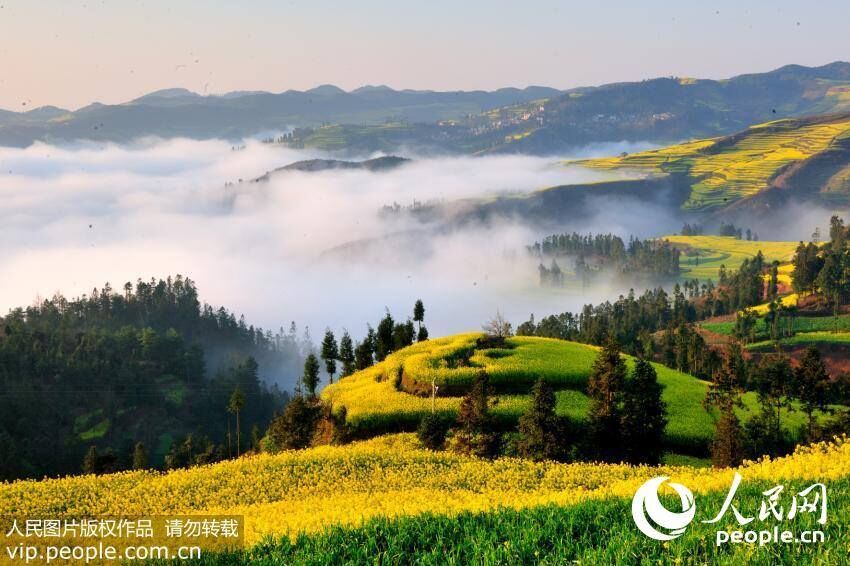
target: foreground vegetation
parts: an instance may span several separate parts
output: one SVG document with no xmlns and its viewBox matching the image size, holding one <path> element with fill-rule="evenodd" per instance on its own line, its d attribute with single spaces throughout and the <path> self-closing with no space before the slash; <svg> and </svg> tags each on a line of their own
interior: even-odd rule
<svg viewBox="0 0 850 566">
<path fill-rule="evenodd" d="M 332 525 L 359 526 L 374 517 L 394 518 L 432 513 L 444 516 L 554 505 L 569 507 L 589 501 L 631 498 L 637 487 L 652 476 L 669 475 L 699 494 L 728 491 L 733 471 L 726 469 L 633 466 L 617 464 L 535 462 L 510 458 L 488 460 L 447 452 L 423 450 L 413 434 L 386 436 L 345 446 L 326 446 L 272 455 L 264 454 L 195 468 L 164 473 L 146 471 L 0 484 L 0 514 L 36 517 L 125 516 L 216 513 L 245 515 L 247 544 L 254 545 L 267 536 L 296 538 L 299 533 L 320 533 Z M 794 456 L 746 464 L 739 469 L 749 484 L 759 482 L 825 482 L 832 489 L 850 475 L 850 442 L 843 440 L 800 449 Z M 612 535 L 621 531 L 626 540 L 637 536 L 631 523 L 612 522 Z"/>
<path fill-rule="evenodd" d="M 639 562 L 689 564 L 730 563 L 734 564 L 803 563 L 840 564 L 847 560 L 847 550 L 843 538 L 843 527 L 850 519 L 848 506 L 832 508 L 827 526 L 821 528 L 811 516 L 802 516 L 793 526 L 801 530 L 824 530 L 826 542 L 819 544 L 726 545 L 718 548 L 714 543 L 716 528 L 697 522 L 691 524 L 685 535 L 673 542 L 662 544 L 643 536 L 632 523 L 629 498 L 616 498 L 583 501 L 568 507 L 547 505 L 520 510 L 502 509 L 492 512 L 464 512 L 452 517 L 432 513 L 396 519 L 375 518 L 358 527 L 334 526 L 317 535 L 303 535 L 296 538 L 269 539 L 246 551 L 214 556 L 202 562 L 221 564 L 256 563 L 338 564 L 343 563 L 492 564 L 561 564 L 573 561 L 584 564 L 625 564 Z M 757 509 L 765 491 L 775 486 L 775 480 L 748 484 L 737 493 L 741 508 Z M 829 497 L 842 500 L 850 496 L 850 481 L 845 477 L 829 483 Z M 720 509 L 726 491 L 713 491 L 699 498 L 700 508 Z"/>
</svg>

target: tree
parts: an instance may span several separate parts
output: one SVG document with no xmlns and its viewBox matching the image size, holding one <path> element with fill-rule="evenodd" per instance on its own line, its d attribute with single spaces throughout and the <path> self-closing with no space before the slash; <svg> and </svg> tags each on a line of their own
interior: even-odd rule
<svg viewBox="0 0 850 566">
<path fill-rule="evenodd" d="M 564 454 L 563 438 L 564 428 L 561 421 L 555 412 L 556 402 L 554 391 L 541 377 L 535 383 L 532 389 L 532 404 L 528 411 L 520 417 L 518 429 L 521 436 L 516 446 L 520 455 L 537 461 L 548 460 L 559 460 Z"/>
<path fill-rule="evenodd" d="M 132 468 L 135 470 L 142 470 L 147 468 L 147 455 L 145 447 L 142 442 L 137 442 L 134 448 L 132 460 Z"/>
<path fill-rule="evenodd" d="M 812 346 L 807 349 L 801 359 L 798 368 L 794 371 L 795 383 L 795 391 L 794 395 L 800 402 L 802 410 L 807 418 L 807 441 L 815 441 L 817 422 L 814 411 L 826 411 L 829 405 L 830 379 L 818 348 Z"/>
<path fill-rule="evenodd" d="M 510 337 L 512 334 L 512 328 L 511 323 L 507 322 L 499 310 L 497 310 L 495 316 L 482 325 L 483 329 L 489 337 L 502 339 Z"/>
<path fill-rule="evenodd" d="M 450 424 L 446 418 L 434 413 L 428 413 L 423 418 L 417 430 L 417 436 L 424 446 L 432 450 L 441 450 L 444 446 L 446 437 Z"/>
<path fill-rule="evenodd" d="M 750 385 L 757 393 L 761 410 L 759 414 L 752 417 L 746 425 L 750 456 L 757 457 L 767 454 L 774 455 L 784 452 L 788 447 L 782 431 L 781 412 L 784 408 L 792 409 L 791 400 L 793 395 L 794 373 L 787 358 L 783 356 L 765 356 L 751 376 Z"/>
<path fill-rule="evenodd" d="M 618 461 L 622 459 L 623 445 L 621 422 L 623 391 L 627 372 L 625 363 L 621 357 L 618 344 L 613 339 L 609 339 L 600 351 L 593 365 L 588 384 L 588 394 L 591 399 L 588 428 L 592 452 L 604 461 Z"/>
<path fill-rule="evenodd" d="M 237 386 L 232 393 L 229 400 L 227 408 L 230 413 L 235 414 L 236 422 L 236 450 L 237 458 L 240 454 L 240 442 L 241 438 L 240 421 L 240 411 L 244 408 L 246 400 L 241 388 Z"/>
<path fill-rule="evenodd" d="M 423 325 L 418 329 L 417 338 L 417 342 L 423 342 L 428 340 L 429 336 L 429 334 L 427 328 Z"/>
<path fill-rule="evenodd" d="M 770 272 L 767 293 L 767 298 L 772 301 L 776 299 L 778 294 L 778 269 L 779 263 L 776 261 L 774 261 L 771 267 Z"/>
<path fill-rule="evenodd" d="M 348 331 L 344 331 L 339 343 L 339 358 L 342 363 L 342 376 L 344 377 L 352 374 L 355 369 L 355 354 L 352 339 Z"/>
<path fill-rule="evenodd" d="M 744 433 L 740 422 L 734 410 L 742 405 L 740 398 L 742 381 L 744 377 L 743 370 L 744 365 L 740 347 L 733 345 L 722 368 L 718 371 L 709 387 L 704 403 L 706 410 L 714 408 L 719 411 L 719 416 L 716 422 L 715 434 L 710 447 L 712 462 L 715 467 L 730 467 L 740 465 L 744 457 L 743 437 Z"/>
<path fill-rule="evenodd" d="M 421 299 L 417 299 L 414 306 L 413 315 L 413 321 L 417 323 L 417 330 L 421 330 L 422 324 L 424 322 L 425 310 L 424 305 Z"/>
<path fill-rule="evenodd" d="M 378 324 L 375 339 L 374 347 L 375 359 L 379 362 L 383 361 L 393 350 L 394 343 L 393 334 L 395 326 L 394 320 L 387 309 L 385 316 Z"/>
<path fill-rule="evenodd" d="M 373 365 L 374 361 L 374 357 L 376 337 L 374 330 L 369 325 L 367 335 L 362 342 L 355 347 L 355 366 L 357 370 L 363 370 Z"/>
<path fill-rule="evenodd" d="M 468 391 L 461 401 L 457 419 L 457 427 L 452 438 L 452 446 L 455 451 L 487 458 L 494 458 L 499 452 L 500 439 L 495 430 L 492 416 L 490 412 L 491 401 L 488 375 L 482 369 L 475 377 Z"/>
<path fill-rule="evenodd" d="M 83 474 L 98 474 L 98 469 L 99 455 L 96 446 L 92 445 L 87 452 L 84 458 L 83 463 Z"/>
<path fill-rule="evenodd" d="M 302 377 L 302 383 L 304 386 L 309 398 L 311 399 L 315 398 L 317 389 L 319 382 L 319 375 L 320 367 L 319 362 L 315 354 L 311 353 L 305 358 L 304 371 Z"/>
<path fill-rule="evenodd" d="M 311 444 L 321 412 L 321 406 L 301 395 L 295 395 L 286 406 L 283 413 L 272 421 L 267 432 L 271 446 L 274 451 L 289 449 L 302 449 L 307 447 Z"/>
<path fill-rule="evenodd" d="M 627 456 L 631 463 L 657 465 L 661 462 L 664 432 L 668 420 L 666 416 L 666 405 L 662 399 L 662 388 L 657 379 L 657 374 L 650 362 L 639 358 L 635 363 L 631 377 L 626 381 L 622 412 L 622 428 Z"/>
<path fill-rule="evenodd" d="M 333 377 L 336 372 L 336 362 L 340 355 L 338 345 L 335 337 L 333 333 L 330 329 L 327 329 L 321 346 L 321 356 L 325 364 L 325 368 L 329 376 L 329 382 L 333 384 Z"/>
</svg>

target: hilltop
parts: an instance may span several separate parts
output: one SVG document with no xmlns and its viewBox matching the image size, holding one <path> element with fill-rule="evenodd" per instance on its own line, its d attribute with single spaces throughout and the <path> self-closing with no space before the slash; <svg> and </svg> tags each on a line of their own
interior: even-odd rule
<svg viewBox="0 0 850 566">
<path fill-rule="evenodd" d="M 494 412 L 499 425 L 507 430 L 514 426 L 531 401 L 530 393 L 533 382 L 542 376 L 556 390 L 557 412 L 582 427 L 590 403 L 586 393 L 587 383 L 598 347 L 556 339 L 521 336 L 509 338 L 504 344 L 493 346 L 480 334 L 462 334 L 421 342 L 393 353 L 386 360 L 328 386 L 322 393 L 322 399 L 331 405 L 336 415 L 343 415 L 350 434 L 359 439 L 389 433 L 415 430 L 422 418 L 433 410 L 447 417 L 456 415 L 461 399 L 478 371 L 485 370 L 498 397 Z M 714 432 L 714 419 L 702 406 L 709 383 L 659 364 L 653 364 L 664 390 L 663 397 L 671 414 L 665 440 L 669 452 L 705 457 Z M 745 407 L 740 414 L 745 418 L 756 404 L 755 394 L 744 395 Z M 783 413 L 786 426 L 800 426 L 799 414 Z M 430 397 L 432 379 L 439 387 L 440 394 L 432 401 Z"/>
<path fill-rule="evenodd" d="M 773 208 L 792 200 L 809 200 L 825 206 L 850 202 L 850 112 L 844 113 L 774 121 L 753 126 L 730 136 L 692 141 L 659 149 L 607 158 L 578 161 L 577 165 L 597 169 L 632 172 L 639 176 L 652 179 L 665 178 L 683 192 L 682 208 L 687 211 L 706 211 L 734 208 L 745 210 Z"/>
<path fill-rule="evenodd" d="M 271 132 L 292 131 L 295 146 L 347 151 L 351 153 L 392 152 L 402 145 L 445 152 L 554 154 L 593 144 L 631 142 L 673 143 L 685 139 L 726 135 L 756 123 L 790 117 L 850 110 L 850 63 L 838 62 L 818 67 L 790 65 L 769 72 L 743 75 L 721 80 L 669 77 L 563 90 L 545 87 L 504 88 L 493 91 L 459 91 L 397 90 L 384 86 L 367 86 L 347 92 L 330 84 L 305 91 L 267 92 L 238 91 L 221 95 L 204 95 L 178 88 L 158 91 L 121 104 L 93 104 L 74 111 L 52 108 L 23 112 L 0 111 L 0 145 L 26 146 L 36 141 L 63 141 L 81 139 L 122 142 L 145 136 L 236 139 Z"/>
</svg>

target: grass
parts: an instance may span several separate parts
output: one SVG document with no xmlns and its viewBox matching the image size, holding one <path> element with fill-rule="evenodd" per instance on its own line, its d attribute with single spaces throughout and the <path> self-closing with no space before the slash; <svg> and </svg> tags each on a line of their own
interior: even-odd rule
<svg viewBox="0 0 850 566">
<path fill-rule="evenodd" d="M 845 332 L 837 333 L 820 331 L 822 332 L 808 332 L 795 334 L 795 335 L 781 340 L 780 344 L 784 346 L 806 346 L 816 344 L 827 344 L 850 345 L 850 332 Z M 759 351 L 772 350 L 775 344 L 771 341 L 767 340 L 748 344 L 747 348 L 754 351 Z"/>
<path fill-rule="evenodd" d="M 820 317 L 802 316 L 793 317 L 792 328 L 795 333 L 831 332 L 835 330 L 842 332 L 850 332 L 850 315 L 839 315 L 838 317 L 824 316 Z M 735 321 L 724 321 L 722 322 L 709 322 L 701 323 L 701 327 L 711 332 L 722 335 L 731 336 L 733 332 Z M 763 317 L 756 320 L 756 337 L 761 338 L 767 338 L 768 330 Z"/>
<path fill-rule="evenodd" d="M 509 348 L 475 350 L 475 342 L 480 334 L 464 334 L 427 341 L 394 353 L 380 364 L 340 380 L 323 391 L 322 396 L 337 414 L 346 413 L 346 421 L 356 438 L 366 438 L 388 433 L 413 431 L 432 408 L 432 400 L 427 395 L 416 395 L 399 388 L 398 376 L 405 375 L 404 383 L 430 386 L 431 378 L 446 387 L 454 388 L 451 396 L 440 395 L 433 402 L 434 411 L 449 418 L 456 416 L 461 400 L 462 391 L 481 368 L 488 371 L 497 392 L 494 416 L 503 430 L 512 429 L 530 404 L 529 392 L 538 375 L 544 377 L 557 389 L 557 413 L 570 418 L 580 428 L 585 421 L 590 401 L 584 392 L 598 348 L 573 342 L 533 337 L 515 337 L 508 341 Z M 653 364 L 663 388 L 663 398 L 667 405 L 669 420 L 664 443 L 671 452 L 699 457 L 706 456 L 714 431 L 714 417 L 704 409 L 703 402 L 708 384 L 694 377 L 657 364 Z M 787 412 L 783 419 L 786 428 L 793 431 L 804 423 L 800 412 Z M 747 407 L 740 415 L 747 419 L 757 405 L 755 394 L 749 393 L 743 397 Z M 469 358 L 468 365 L 456 366 L 448 360 Z M 627 365 L 631 367 L 633 360 L 627 356 Z"/>
<path fill-rule="evenodd" d="M 90 441 L 104 436 L 109 431 L 110 425 L 110 420 L 107 418 L 102 420 L 90 428 L 82 432 L 78 435 L 81 441 Z"/>
<path fill-rule="evenodd" d="M 725 265 L 727 270 L 736 270 L 745 259 L 754 258 L 760 250 L 768 263 L 773 261 L 788 262 L 793 258 L 798 242 L 756 241 L 739 240 L 733 237 L 719 236 L 691 236 L 672 235 L 662 237 L 683 250 L 680 260 L 680 268 L 684 279 L 717 280 L 720 265 Z M 787 268 L 779 274 L 784 275 L 790 283 L 790 275 Z"/>
<path fill-rule="evenodd" d="M 722 508 L 728 489 L 715 489 L 695 495 L 696 517 L 681 537 L 665 543 L 652 540 L 638 531 L 632 519 L 630 497 L 612 497 L 582 501 L 568 506 L 542 505 L 521 509 L 502 508 L 489 511 L 465 511 L 455 515 L 428 513 L 394 519 L 382 517 L 373 518 L 359 526 L 332 526 L 316 534 L 305 534 L 294 538 L 268 538 L 250 549 L 226 554 L 211 554 L 198 563 L 221 564 L 565 564 L 846 564 L 850 559 L 846 542 L 847 526 L 850 522 L 850 506 L 832 503 L 846 501 L 850 494 L 850 480 L 846 476 L 827 482 L 828 512 L 826 525 L 817 524 L 817 513 L 799 514 L 792 519 L 758 518 L 758 511 L 765 497 L 764 492 L 777 485 L 784 485 L 782 503 L 787 507 L 793 494 L 805 489 L 814 480 L 788 481 L 781 475 L 765 480 L 754 480 L 746 476 L 736 494 L 735 505 L 745 516 L 757 517 L 745 527 L 738 526 L 730 512 L 719 525 L 703 523 Z M 825 542 L 814 544 L 716 544 L 717 531 L 731 529 L 772 531 L 774 527 L 794 532 L 795 536 L 804 531 L 823 530 Z M 660 497 L 667 508 L 675 508 L 680 502 L 668 493 Z"/>
<path fill-rule="evenodd" d="M 787 166 L 813 156 L 829 148 L 836 139 L 846 136 L 850 128 L 850 122 L 846 119 L 825 118 L 802 120 L 788 119 L 757 125 L 733 136 L 693 141 L 664 148 L 622 156 L 582 161 L 583 166 L 600 169 L 631 169 L 650 174 L 683 174 L 690 186 L 690 196 L 682 207 L 693 210 L 705 210 L 727 205 L 759 193 Z"/>
</svg>

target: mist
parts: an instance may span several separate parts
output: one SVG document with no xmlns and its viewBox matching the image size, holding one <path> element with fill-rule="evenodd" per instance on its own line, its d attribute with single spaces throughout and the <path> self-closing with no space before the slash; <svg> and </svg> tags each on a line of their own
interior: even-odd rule
<svg viewBox="0 0 850 566">
<path fill-rule="evenodd" d="M 380 214 L 382 206 L 437 202 L 442 213 L 463 208 L 471 200 L 521 194 L 550 186 L 605 180 L 612 174 L 562 166 L 558 159 L 520 156 L 417 158 L 393 170 L 277 171 L 265 182 L 251 181 L 270 171 L 299 160 L 328 156 L 250 141 L 236 147 L 227 141 L 149 140 L 126 145 L 83 143 L 59 147 L 39 143 L 25 149 L 0 148 L 0 313 L 58 292 L 73 298 L 109 282 L 116 289 L 128 281 L 179 274 L 195 279 L 203 301 L 244 314 L 249 323 L 275 330 L 294 321 L 310 328 L 315 339 L 327 326 L 338 332 L 345 328 L 357 339 L 389 309 L 397 320 L 409 318 L 416 298 L 425 301 L 427 325 L 432 336 L 477 329 L 499 309 L 513 323 L 609 299 L 628 289 L 599 281 L 588 291 L 541 289 L 538 283 L 537 262 L 524 247 L 556 229 L 650 237 L 679 230 L 682 221 L 675 212 L 631 199 L 592 198 L 583 213 L 546 226 L 532 225 L 524 218 L 490 218 L 486 224 L 467 223 L 452 227 L 445 217 L 423 219 L 403 209 L 400 214 Z M 607 149 L 597 146 L 583 152 L 602 153 Z"/>
</svg>

